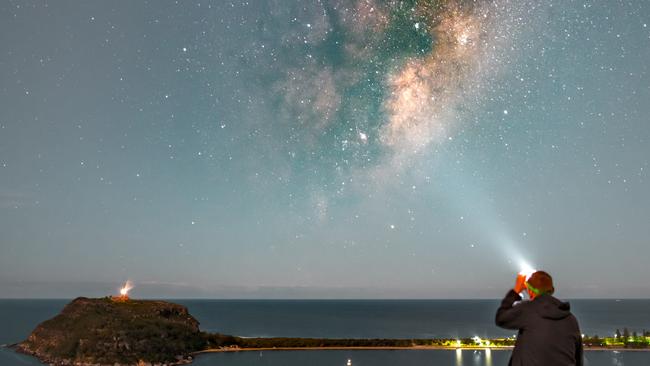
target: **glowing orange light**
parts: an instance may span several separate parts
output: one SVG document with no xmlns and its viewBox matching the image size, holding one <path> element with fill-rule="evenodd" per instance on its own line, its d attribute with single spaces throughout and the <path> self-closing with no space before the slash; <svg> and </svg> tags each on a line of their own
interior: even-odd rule
<svg viewBox="0 0 650 366">
<path fill-rule="evenodd" d="M 127 280 L 124 285 L 120 290 L 120 294 L 122 298 L 128 298 L 128 293 L 133 287 L 133 285 L 131 281 L 129 280 Z"/>
</svg>

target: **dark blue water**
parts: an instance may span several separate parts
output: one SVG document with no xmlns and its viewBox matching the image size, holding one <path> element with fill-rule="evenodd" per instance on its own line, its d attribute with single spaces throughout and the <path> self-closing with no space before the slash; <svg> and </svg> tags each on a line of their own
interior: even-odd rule
<svg viewBox="0 0 650 366">
<path fill-rule="evenodd" d="M 306 337 L 392 338 L 463 337 L 469 336 L 492 337 L 511 335 L 510 331 L 501 330 L 494 325 L 494 314 L 499 304 L 499 300 L 379 300 L 283 301 L 271 300 L 267 301 L 177 300 L 189 308 L 190 312 L 201 321 L 201 328 L 207 331 L 246 336 L 273 336 Z M 613 335 L 616 329 L 626 327 L 637 330 L 650 329 L 650 300 L 572 300 L 572 310 L 579 320 L 583 334 Z"/>
<path fill-rule="evenodd" d="M 293 301 L 227 300 L 173 300 L 189 307 L 190 312 L 200 321 L 202 330 L 245 336 L 264 336 L 390 338 L 463 337 L 473 336 L 492 337 L 512 334 L 493 326 L 493 316 L 499 302 L 494 300 L 441 300 Z M 463 351 L 459 353 L 452 351 L 331 351 L 267 352 L 204 355 L 197 358 L 195 365 L 225 365 L 229 366 L 250 365 L 345 365 L 349 358 L 354 365 L 407 365 L 505 365 L 510 355 L 509 351 Z M 627 327 L 632 330 L 650 329 L 650 300 L 573 300 L 572 305 L 574 313 L 579 319 L 583 332 L 588 334 L 609 335 L 617 329 Z M 37 324 L 57 314 L 69 300 L 0 300 L 0 344 L 10 344 L 24 339 Z M 650 365 L 650 352 L 587 352 L 588 365 Z M 7 349 L 0 349 L 0 365 L 40 365 L 33 359 L 13 352 Z"/>
<path fill-rule="evenodd" d="M 218 354 L 198 357 L 193 365 L 200 366 L 248 366 L 252 365 L 267 366 L 345 366 L 350 359 L 352 366 L 507 366 L 510 355 L 510 351 L 471 351 L 409 350 L 391 351 L 378 350 L 374 351 L 303 351 L 245 352 L 234 354 Z M 585 365 L 590 366 L 650 366 L 650 352 L 622 352 L 618 354 L 612 352 L 590 351 L 585 355 Z"/>
</svg>

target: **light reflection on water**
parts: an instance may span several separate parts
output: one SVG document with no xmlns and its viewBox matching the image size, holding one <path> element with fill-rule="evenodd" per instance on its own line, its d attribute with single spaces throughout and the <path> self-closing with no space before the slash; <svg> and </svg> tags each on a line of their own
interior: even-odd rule
<svg viewBox="0 0 650 366">
<path fill-rule="evenodd" d="M 480 366 L 492 366 L 492 363 L 491 350 L 487 349 L 485 350 L 481 350 L 465 351 L 468 352 L 472 352 L 473 360 L 473 365 Z"/>
<path fill-rule="evenodd" d="M 618 352 L 614 352 L 612 358 L 612 365 L 615 366 L 625 366 L 625 365 L 622 360 L 619 360 L 617 356 L 619 354 Z"/>
<path fill-rule="evenodd" d="M 469 350 L 455 349 L 456 359 L 456 366 L 466 366 L 463 362 L 463 353 L 471 353 L 474 366 L 475 365 L 488 366 L 492 366 L 492 353 L 490 349 L 480 350 Z"/>
<path fill-rule="evenodd" d="M 441 366 L 490 366 L 507 365 L 511 354 L 509 351 L 493 350 L 478 351 L 458 349 L 454 351 L 335 351 L 289 351 L 253 352 L 241 352 L 221 354 L 207 354 L 199 356 L 191 366 L 346 366 L 348 359 L 353 366 L 428 366 L 432 365 Z M 623 352 L 617 353 L 609 351 L 590 351 L 585 353 L 585 366 L 635 366 L 650 365 L 650 352 Z M 14 352 L 6 348 L 0 348 L 0 366 L 36 366 L 43 365 L 34 358 Z"/>
<path fill-rule="evenodd" d="M 305 351 L 272 351 L 261 354 L 242 352 L 200 355 L 192 366 L 302 366 L 306 365 L 315 366 L 343 366 L 347 365 L 360 366 L 427 366 L 431 365 L 442 366 L 483 366 L 506 365 L 510 357 L 510 351 L 504 351 L 461 349 L 454 350 L 339 350 Z"/>
<path fill-rule="evenodd" d="M 485 352 L 485 362 L 486 366 L 492 366 L 492 358 L 491 349 L 486 349 Z"/>
</svg>

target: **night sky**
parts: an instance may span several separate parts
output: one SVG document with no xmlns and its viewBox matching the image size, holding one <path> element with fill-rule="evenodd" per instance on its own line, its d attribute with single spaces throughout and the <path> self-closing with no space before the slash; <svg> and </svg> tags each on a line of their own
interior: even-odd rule
<svg viewBox="0 0 650 366">
<path fill-rule="evenodd" d="M 134 297 L 287 298 L 497 298 L 507 291 L 524 262 L 554 275 L 558 297 L 650 297 L 647 279 L 650 254 L 650 27 L 650 1 L 493 0 L 477 1 L 280 0 L 192 2 L 150 1 L 5 1 L 0 2 L 0 297 L 65 297 L 114 294 L 127 278 L 134 282 Z"/>
</svg>

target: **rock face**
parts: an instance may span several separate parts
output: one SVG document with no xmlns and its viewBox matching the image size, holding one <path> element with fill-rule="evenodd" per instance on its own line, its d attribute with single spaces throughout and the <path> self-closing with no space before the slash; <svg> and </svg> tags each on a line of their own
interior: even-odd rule
<svg viewBox="0 0 650 366">
<path fill-rule="evenodd" d="M 169 364 L 182 363 L 189 359 L 190 353 L 204 349 L 206 345 L 205 338 L 199 329 L 199 322 L 189 314 L 186 307 L 162 301 L 129 300 L 121 301 L 110 298 L 93 299 L 85 298 L 77 298 L 65 306 L 61 313 L 55 317 L 40 324 L 25 341 L 17 345 L 18 350 L 35 356 L 44 362 L 57 365 L 106 365 Z"/>
</svg>

